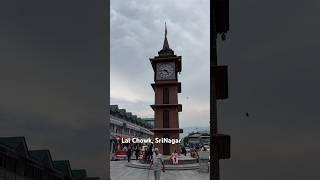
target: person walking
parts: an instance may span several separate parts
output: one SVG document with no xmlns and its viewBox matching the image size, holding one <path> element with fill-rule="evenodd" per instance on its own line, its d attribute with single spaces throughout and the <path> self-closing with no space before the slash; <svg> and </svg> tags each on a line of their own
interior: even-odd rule
<svg viewBox="0 0 320 180">
<path fill-rule="evenodd" d="M 195 156 L 195 150 L 193 149 L 191 149 L 190 154 L 190 156 L 194 158 Z"/>
<path fill-rule="evenodd" d="M 150 170 L 152 166 L 153 168 L 155 180 L 160 180 L 161 170 L 161 168 L 163 172 L 165 172 L 165 168 L 162 158 L 161 154 L 159 152 L 158 148 L 155 148 L 154 150 L 154 154 L 152 160 L 150 164 Z M 162 169 L 161 167 L 162 164 Z"/>
<path fill-rule="evenodd" d="M 148 154 L 147 159 L 147 163 L 151 162 L 153 154 L 153 144 L 150 144 L 148 149 L 147 152 L 148 150 L 147 156 Z"/>
<path fill-rule="evenodd" d="M 195 149 L 195 158 L 197 159 L 197 163 L 199 163 L 199 151 L 198 153 L 199 149 Z"/>
<path fill-rule="evenodd" d="M 135 151 L 136 160 L 138 160 L 139 155 L 140 151 L 138 146 Z"/>
<path fill-rule="evenodd" d="M 128 162 L 130 162 L 132 153 L 131 147 L 129 147 L 127 151 Z"/>
<path fill-rule="evenodd" d="M 181 150 L 182 148 L 181 152 L 185 157 L 187 153 L 186 150 L 186 149 L 183 145 L 182 147 Z"/>
</svg>

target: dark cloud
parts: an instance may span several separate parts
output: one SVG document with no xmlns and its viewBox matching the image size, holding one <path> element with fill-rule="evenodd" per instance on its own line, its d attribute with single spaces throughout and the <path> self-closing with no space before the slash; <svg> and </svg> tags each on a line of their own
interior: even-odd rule
<svg viewBox="0 0 320 180">
<path fill-rule="evenodd" d="M 297 1 L 248 1 L 231 2 L 230 7 L 231 30 L 226 42 L 219 41 L 219 63 L 229 65 L 229 87 L 230 99 L 219 102 L 220 132 L 229 133 L 232 137 L 232 159 L 222 161 L 222 179 L 309 179 L 316 179 L 320 177 L 316 170 L 320 156 L 318 155 L 320 144 L 315 140 L 320 137 L 317 105 L 320 99 L 317 93 L 320 88 L 318 84 L 319 78 L 319 57 L 317 50 L 319 46 L 318 35 L 320 24 L 317 18 L 319 14 L 318 9 L 320 4 L 316 1 L 301 2 Z M 250 116 L 246 117 L 245 112 L 249 112 Z"/>
<path fill-rule="evenodd" d="M 106 6 L 102 5 L 97 1 L 86 2 L 82 1 L 53 1 L 49 2 L 39 1 L 2 1 L 0 7 L 2 27 L 0 31 L 1 44 L 0 63 L 0 80 L 1 84 L 0 93 L 0 136 L 25 136 L 30 149 L 36 149 L 49 148 L 55 159 L 70 159 L 72 168 L 85 168 L 90 176 L 105 176 L 106 166 L 105 114 L 106 96 L 106 67 L 107 63 L 106 50 L 106 30 L 105 25 L 106 21 L 105 10 Z"/>
</svg>

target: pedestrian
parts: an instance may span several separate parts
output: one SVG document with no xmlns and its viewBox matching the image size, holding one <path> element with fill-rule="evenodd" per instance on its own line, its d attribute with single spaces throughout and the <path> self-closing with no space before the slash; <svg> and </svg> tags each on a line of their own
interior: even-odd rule
<svg viewBox="0 0 320 180">
<path fill-rule="evenodd" d="M 151 149 L 153 149 L 153 145 L 151 144 L 150 143 L 148 150 L 147 149 L 148 153 L 147 156 L 148 154 L 147 159 L 148 164 L 150 162 L 151 162 L 153 154 L 153 150 Z"/>
<path fill-rule="evenodd" d="M 195 158 L 197 159 L 197 163 L 199 163 L 199 154 L 197 148 L 195 151 Z"/>
<path fill-rule="evenodd" d="M 192 157 L 194 158 L 195 156 L 195 150 L 193 149 L 192 148 L 190 152 L 191 156 Z"/>
<path fill-rule="evenodd" d="M 127 146 L 124 146 L 123 149 L 123 151 L 127 152 L 128 148 L 127 150 Z"/>
<path fill-rule="evenodd" d="M 138 146 L 135 151 L 136 160 L 138 160 L 139 155 L 140 151 Z"/>
<path fill-rule="evenodd" d="M 161 154 L 159 152 L 158 148 L 155 148 L 154 151 L 153 157 L 151 162 L 150 165 L 150 170 L 152 166 L 153 168 L 155 180 L 160 180 L 161 170 L 161 168 L 163 172 L 165 172 L 165 168 L 162 158 Z M 161 167 L 162 164 L 162 169 Z"/>
<path fill-rule="evenodd" d="M 142 151 L 145 153 L 143 155 L 144 163 L 147 163 L 148 153 L 148 151 L 146 150 Z"/>
<path fill-rule="evenodd" d="M 183 154 L 184 154 L 185 157 L 187 153 L 186 150 L 186 149 L 183 145 L 181 152 Z"/>
<path fill-rule="evenodd" d="M 178 154 L 176 150 L 172 153 L 172 161 L 174 165 L 178 164 Z"/>
<path fill-rule="evenodd" d="M 128 162 L 130 162 L 131 158 L 132 152 L 131 148 L 129 147 L 127 151 Z"/>
<path fill-rule="evenodd" d="M 207 151 L 206 147 L 204 145 L 202 151 Z"/>
</svg>

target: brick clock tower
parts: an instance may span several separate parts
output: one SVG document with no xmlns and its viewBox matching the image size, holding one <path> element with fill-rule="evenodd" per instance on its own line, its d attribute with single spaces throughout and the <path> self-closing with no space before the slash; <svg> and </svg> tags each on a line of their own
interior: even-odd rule
<svg viewBox="0 0 320 180">
<path fill-rule="evenodd" d="M 154 71 L 154 81 L 151 85 L 155 93 L 155 104 L 151 105 L 151 106 L 154 111 L 154 116 L 155 120 L 153 132 L 154 132 L 154 138 L 160 138 L 179 139 L 179 134 L 183 132 L 183 130 L 179 128 L 179 114 L 182 110 L 182 105 L 178 103 L 178 93 L 181 93 L 181 84 L 178 80 L 178 72 L 181 73 L 181 56 L 176 56 L 173 51 L 169 46 L 167 38 L 167 29 L 165 26 L 165 37 L 163 47 L 154 58 L 150 58 L 151 63 Z M 155 143 L 155 147 L 159 149 L 160 153 L 164 155 L 169 155 L 176 150 L 180 153 L 180 144 L 162 143 Z"/>
</svg>

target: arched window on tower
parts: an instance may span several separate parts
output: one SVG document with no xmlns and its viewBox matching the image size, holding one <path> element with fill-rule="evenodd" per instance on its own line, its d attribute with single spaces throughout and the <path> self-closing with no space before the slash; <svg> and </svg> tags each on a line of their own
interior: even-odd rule
<svg viewBox="0 0 320 180">
<path fill-rule="evenodd" d="M 163 128 L 169 128 L 169 111 L 168 110 L 164 110 L 163 113 Z"/>
<path fill-rule="evenodd" d="M 169 88 L 163 88 L 163 104 L 169 104 Z"/>
</svg>

